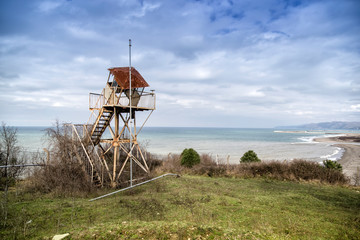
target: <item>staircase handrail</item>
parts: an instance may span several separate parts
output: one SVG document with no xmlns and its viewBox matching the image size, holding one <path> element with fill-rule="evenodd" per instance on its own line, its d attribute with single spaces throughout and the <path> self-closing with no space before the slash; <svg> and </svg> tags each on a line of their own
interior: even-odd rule
<svg viewBox="0 0 360 240">
<path fill-rule="evenodd" d="M 75 128 L 74 124 L 71 124 L 71 125 L 73 128 L 74 132 L 75 132 L 82 147 L 87 157 L 88 161 L 90 164 L 93 170 L 93 166 L 94 167 L 91 159 L 90 156 L 89 156 L 87 151 L 81 140 L 81 139 L 78 133 L 76 128 Z"/>
<path fill-rule="evenodd" d="M 97 151 L 96 152 L 95 146 L 91 139 L 91 137 L 87 129 L 86 130 L 86 134 L 89 140 L 90 141 L 94 151 L 100 162 L 101 164 L 102 160 L 101 162 L 102 159 L 104 163 L 103 163 L 105 167 L 110 178 L 111 179 L 110 171 L 106 162 L 103 158 L 101 158 Z"/>
</svg>

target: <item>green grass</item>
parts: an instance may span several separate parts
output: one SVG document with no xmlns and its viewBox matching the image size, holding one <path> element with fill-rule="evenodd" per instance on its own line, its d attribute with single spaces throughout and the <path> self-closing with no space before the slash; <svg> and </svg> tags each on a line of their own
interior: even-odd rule
<svg viewBox="0 0 360 240">
<path fill-rule="evenodd" d="M 359 189 L 349 189 L 344 187 L 325 185 L 313 183 L 301 183 L 260 179 L 214 178 L 198 176 L 183 176 L 179 178 L 164 178 L 130 190 L 91 203 L 86 198 L 56 198 L 44 195 L 33 196 L 26 194 L 18 194 L 12 193 L 10 197 L 8 226 L 0 228 L 0 239 L 48 239 L 55 235 L 69 232 L 72 239 L 217 239 L 360 239 L 360 196 Z"/>
</svg>

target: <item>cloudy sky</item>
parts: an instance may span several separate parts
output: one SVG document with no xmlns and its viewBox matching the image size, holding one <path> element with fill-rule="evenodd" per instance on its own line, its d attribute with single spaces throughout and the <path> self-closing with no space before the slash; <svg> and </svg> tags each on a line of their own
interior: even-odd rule
<svg viewBox="0 0 360 240">
<path fill-rule="evenodd" d="M 101 92 L 107 80 L 108 68 L 118 66 L 128 66 L 128 38 L 132 39 L 132 64 L 140 72 L 157 94 L 157 109 L 150 118 L 147 126 L 257 127 L 269 127 L 327 121 L 360 121 L 360 0 L 265 0 L 261 1 L 245 0 L 151 0 L 147 1 L 115 0 L 32 0 L 13 0 L 0 2 L 0 120 L 15 126 L 28 125 L 51 126 L 57 118 L 61 122 L 85 123 L 89 118 L 88 102 L 88 92 Z"/>
</svg>

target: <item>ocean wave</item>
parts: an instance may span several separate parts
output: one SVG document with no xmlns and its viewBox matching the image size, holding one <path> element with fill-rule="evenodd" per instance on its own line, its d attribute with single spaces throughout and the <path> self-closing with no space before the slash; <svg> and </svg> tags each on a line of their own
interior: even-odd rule
<svg viewBox="0 0 360 240">
<path fill-rule="evenodd" d="M 333 153 L 328 155 L 324 155 L 319 158 L 324 159 L 326 159 L 334 161 L 336 161 L 340 159 L 341 159 L 342 156 L 344 152 L 344 149 L 339 147 L 336 147 Z"/>
<path fill-rule="evenodd" d="M 319 137 L 316 136 L 305 136 L 307 137 L 302 137 L 296 138 L 302 142 L 297 142 L 300 143 L 317 143 L 319 142 L 315 142 L 314 139 Z"/>
<path fill-rule="evenodd" d="M 314 140 L 316 139 L 319 138 L 327 138 L 336 137 L 345 136 L 345 134 L 324 134 L 326 135 L 322 134 L 324 135 L 311 136 L 299 137 L 300 138 L 296 138 L 302 142 L 297 142 L 300 143 L 320 143 Z"/>
</svg>

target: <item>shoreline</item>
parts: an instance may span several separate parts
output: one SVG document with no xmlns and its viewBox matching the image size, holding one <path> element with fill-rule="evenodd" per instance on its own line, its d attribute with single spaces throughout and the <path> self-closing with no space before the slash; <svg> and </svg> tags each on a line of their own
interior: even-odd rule
<svg viewBox="0 0 360 240">
<path fill-rule="evenodd" d="M 342 170 L 345 175 L 350 178 L 352 184 L 354 182 L 354 178 L 355 174 L 360 174 L 360 134 L 356 134 L 350 133 L 352 134 L 345 134 L 340 136 L 332 137 L 319 138 L 315 138 L 314 141 L 322 143 L 329 143 L 334 146 L 344 149 L 344 152 L 341 158 L 337 162 L 342 165 Z"/>
</svg>

